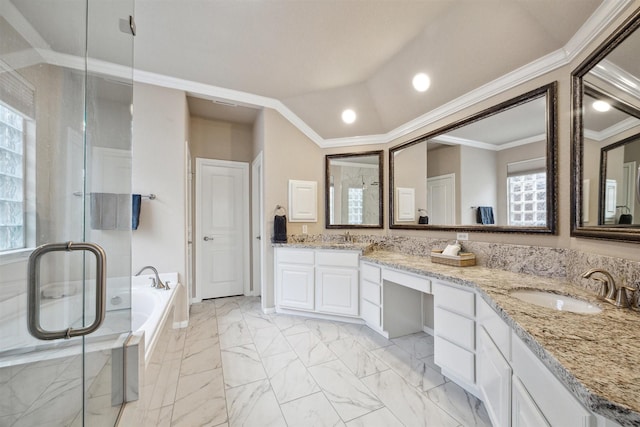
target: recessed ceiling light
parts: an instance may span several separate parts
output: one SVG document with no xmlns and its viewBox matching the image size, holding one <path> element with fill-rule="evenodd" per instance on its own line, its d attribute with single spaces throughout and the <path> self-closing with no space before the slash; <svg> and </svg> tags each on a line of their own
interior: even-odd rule
<svg viewBox="0 0 640 427">
<path fill-rule="evenodd" d="M 342 118 L 343 122 L 347 124 L 351 124 L 355 122 L 356 118 L 356 113 L 351 109 L 347 109 L 342 112 Z"/>
<path fill-rule="evenodd" d="M 417 73 L 413 78 L 412 82 L 414 87 L 416 91 L 423 92 L 424 92 L 429 89 L 430 85 L 430 79 L 428 75 L 424 73 Z"/>
<path fill-rule="evenodd" d="M 592 103 L 592 105 L 595 110 L 601 112 L 605 112 L 610 110 L 611 106 L 610 104 L 604 101 L 598 100 Z"/>
</svg>

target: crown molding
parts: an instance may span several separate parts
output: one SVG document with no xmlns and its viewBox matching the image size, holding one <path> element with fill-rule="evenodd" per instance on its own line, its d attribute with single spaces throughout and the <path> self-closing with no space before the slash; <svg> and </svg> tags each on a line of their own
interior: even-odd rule
<svg viewBox="0 0 640 427">
<path fill-rule="evenodd" d="M 500 151 L 540 141 L 545 141 L 547 137 L 546 134 L 535 135 L 530 137 L 524 138 L 506 143 L 500 144 L 493 144 L 475 140 L 467 139 L 448 135 L 440 135 L 433 138 L 433 141 L 439 142 L 448 145 L 460 145 L 492 151 Z"/>
<path fill-rule="evenodd" d="M 149 84 L 184 91 L 188 94 L 203 98 L 203 96 L 214 100 L 228 101 L 241 105 L 262 108 L 269 108 L 277 111 L 316 144 L 322 147 L 324 139 L 279 100 L 250 93 L 211 85 L 136 69 L 134 70 L 133 79 L 136 82 Z"/>
<path fill-rule="evenodd" d="M 605 59 L 601 61 L 593 68 L 589 72 L 598 78 L 607 82 L 624 92 L 629 94 L 635 98 L 640 99 L 640 80 L 634 75 L 629 73 L 615 64 Z"/>
<path fill-rule="evenodd" d="M 600 131 L 585 129 L 584 132 L 586 138 L 600 142 L 618 135 L 624 132 L 632 129 L 640 125 L 640 120 L 634 117 L 630 117 Z"/>
<path fill-rule="evenodd" d="M 134 68 L 132 81 L 180 90 L 199 97 L 203 96 L 253 107 L 274 109 L 321 148 L 346 147 L 352 146 L 385 144 L 404 137 L 418 130 L 487 99 L 568 64 L 616 19 L 634 0 L 613 0 L 603 2 L 564 47 L 505 75 L 439 107 L 384 134 L 325 139 L 279 100 L 249 93 L 140 70 Z M 51 51 L 49 45 L 8 0 L 0 0 L 0 11 L 16 23 L 18 32 L 30 43 L 46 62 L 76 69 L 84 69 L 85 65 L 93 72 L 127 79 L 131 78 L 131 68 L 94 59 L 87 59 Z"/>
<path fill-rule="evenodd" d="M 610 1 L 603 1 L 596 10 L 567 43 L 564 48 L 569 62 L 574 60 L 578 55 L 581 52 L 591 44 L 596 38 L 600 34 L 611 24 L 613 20 L 621 14 L 629 5 L 633 3 L 633 0 L 614 0 Z"/>
</svg>

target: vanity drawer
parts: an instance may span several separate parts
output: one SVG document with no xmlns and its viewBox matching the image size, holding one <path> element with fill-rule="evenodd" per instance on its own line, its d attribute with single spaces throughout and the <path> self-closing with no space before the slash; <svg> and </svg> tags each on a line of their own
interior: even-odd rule
<svg viewBox="0 0 640 427">
<path fill-rule="evenodd" d="M 277 251 L 277 263 L 299 264 L 314 265 L 314 251 L 312 250 L 293 249 L 279 248 Z"/>
<path fill-rule="evenodd" d="M 380 305 L 381 303 L 381 287 L 377 284 L 371 282 L 367 280 L 361 280 L 361 297 L 375 304 Z"/>
<path fill-rule="evenodd" d="M 372 303 L 366 300 L 361 300 L 361 316 L 364 321 L 378 328 L 382 327 L 381 326 L 381 309 L 379 306 Z"/>
<path fill-rule="evenodd" d="M 433 292 L 435 296 L 435 302 L 437 306 L 444 307 L 451 311 L 456 312 L 471 317 L 475 317 L 475 292 L 465 290 L 441 283 L 435 282 L 433 285 Z"/>
<path fill-rule="evenodd" d="M 455 313 L 451 312 L 440 307 L 436 307 L 434 313 L 434 326 L 435 334 L 470 350 L 475 350 L 475 321 Z"/>
<path fill-rule="evenodd" d="M 434 361 L 439 366 L 451 372 L 461 379 L 470 384 L 475 384 L 475 354 L 452 343 L 441 337 L 436 336 L 434 339 L 435 349 Z"/>
<path fill-rule="evenodd" d="M 363 263 L 361 266 L 361 270 L 362 278 L 371 282 L 378 284 L 380 284 L 381 278 L 381 271 L 380 267 L 369 264 Z"/>
<path fill-rule="evenodd" d="M 391 269 L 385 268 L 382 273 L 382 278 L 391 282 L 426 293 L 431 293 L 431 281 L 425 277 L 406 273 Z"/>
<path fill-rule="evenodd" d="M 359 254 L 356 252 L 351 252 L 339 250 L 340 251 L 327 251 L 324 250 L 316 252 L 316 264 L 324 266 L 351 267 L 357 268 L 359 264 Z"/>
</svg>

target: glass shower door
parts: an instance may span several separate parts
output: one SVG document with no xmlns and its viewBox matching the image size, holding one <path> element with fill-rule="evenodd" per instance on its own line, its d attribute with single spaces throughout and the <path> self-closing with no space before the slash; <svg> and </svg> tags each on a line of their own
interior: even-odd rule
<svg viewBox="0 0 640 427">
<path fill-rule="evenodd" d="M 9 0 L 0 5 L 0 426 L 114 426 L 124 399 L 123 345 L 130 331 L 130 202 L 132 62 L 133 39 L 129 29 L 129 16 L 133 14 L 133 1 L 100 2 L 91 0 Z M 92 242 L 103 248 L 106 254 L 106 314 L 100 327 L 89 335 L 73 337 L 73 332 L 95 323 L 98 296 L 96 258 L 93 254 L 63 246 L 63 250 L 43 254 L 32 264 L 36 269 L 30 308 L 28 262 L 36 247 L 66 242 Z M 40 329 L 70 331 L 69 337 L 41 339 L 30 334 L 27 319 L 36 311 Z M 116 202 L 99 205 L 106 200 Z"/>
</svg>

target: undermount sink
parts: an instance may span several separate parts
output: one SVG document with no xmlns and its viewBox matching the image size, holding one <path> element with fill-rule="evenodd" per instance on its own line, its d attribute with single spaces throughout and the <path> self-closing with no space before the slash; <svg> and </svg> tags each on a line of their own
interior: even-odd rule
<svg viewBox="0 0 640 427">
<path fill-rule="evenodd" d="M 523 301 L 540 306 L 561 311 L 588 314 L 595 314 L 599 313 L 603 310 L 593 303 L 566 295 L 558 294 L 549 291 L 528 289 L 521 289 L 510 292 L 510 295 Z"/>
</svg>

